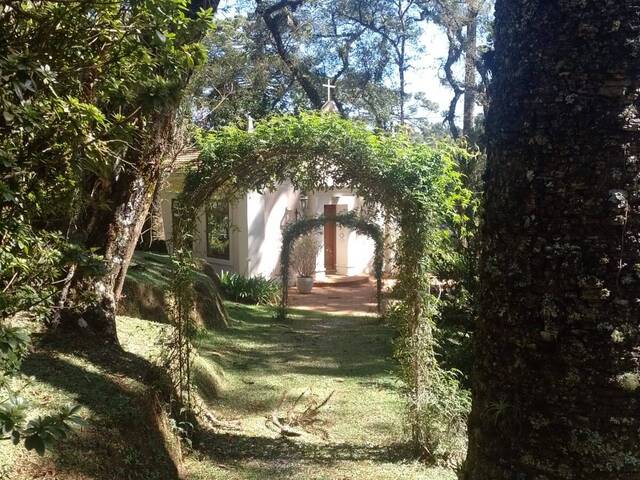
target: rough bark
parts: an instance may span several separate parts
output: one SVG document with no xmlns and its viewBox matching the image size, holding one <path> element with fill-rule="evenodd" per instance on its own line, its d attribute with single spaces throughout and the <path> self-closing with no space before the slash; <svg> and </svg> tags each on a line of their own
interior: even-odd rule
<svg viewBox="0 0 640 480">
<path fill-rule="evenodd" d="M 465 52 L 465 70 L 464 93 L 463 126 L 463 136 L 468 137 L 473 129 L 474 121 L 474 113 L 476 101 L 476 68 L 477 46 L 478 13 L 473 4 L 475 2 L 471 2 L 468 13 L 469 17 L 466 29 L 466 39 L 464 48 Z"/>
<path fill-rule="evenodd" d="M 476 335 L 476 367 L 466 480 L 592 479 L 619 480 L 640 478 L 640 199 L 640 100 L 640 0 L 498 0 L 496 8 L 495 66 L 488 126 L 487 200 L 483 236 L 481 313 Z"/>
<path fill-rule="evenodd" d="M 175 98 L 153 111 L 139 114 L 138 125 L 144 125 L 138 133 L 139 143 L 128 149 L 123 162 L 124 167 L 108 185 L 100 181 L 93 191 L 94 196 L 108 201 L 112 208 L 106 210 L 100 206 L 86 216 L 84 224 L 79 222 L 78 229 L 85 232 L 88 246 L 94 248 L 104 256 L 104 270 L 101 275 L 88 278 L 78 275 L 64 288 L 68 291 L 70 287 L 76 291 L 76 296 L 63 311 L 60 321 L 64 327 L 87 331 L 103 342 L 117 344 L 116 311 L 128 268 L 154 197 L 155 190 L 164 171 L 163 162 L 169 152 L 174 136 L 176 117 L 180 99 Z M 220 0 L 192 0 L 188 6 L 188 14 L 194 16 L 203 8 L 217 9 Z M 186 74 L 183 80 L 185 87 L 190 77 Z M 67 294 L 63 291 L 62 302 L 67 302 Z"/>
<path fill-rule="evenodd" d="M 141 144 L 128 150 L 123 163 L 129 166 L 121 172 L 103 195 L 107 194 L 113 207 L 107 211 L 100 211 L 88 216 L 85 229 L 87 233 L 87 245 L 98 250 L 104 257 L 104 270 L 100 276 L 87 278 L 80 276 L 74 279 L 74 289 L 90 296 L 93 300 L 79 309 L 75 301 L 63 316 L 63 327 L 81 327 L 107 343 L 118 343 L 115 323 L 116 309 L 129 265 L 154 197 L 156 187 L 163 172 L 163 162 L 172 140 L 175 121 L 175 106 L 167 106 L 167 108 L 154 114 L 150 120 L 149 132 L 144 133 Z"/>
</svg>

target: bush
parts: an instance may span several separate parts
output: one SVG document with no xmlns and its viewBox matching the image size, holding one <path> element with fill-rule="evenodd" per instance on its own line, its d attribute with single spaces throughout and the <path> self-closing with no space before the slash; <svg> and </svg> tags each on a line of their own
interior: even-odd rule
<svg viewBox="0 0 640 480">
<path fill-rule="evenodd" d="M 463 464 L 467 451 L 467 422 L 471 407 L 471 395 L 469 391 L 461 387 L 459 380 L 459 372 L 452 370 L 433 370 L 429 389 L 416 398 L 413 406 L 422 434 L 418 441 L 423 454 L 426 460 L 451 468 L 458 468 Z"/>
<path fill-rule="evenodd" d="M 281 286 L 278 281 L 266 278 L 262 276 L 246 277 L 238 274 L 227 272 L 222 272 L 219 276 L 220 285 L 223 296 L 227 299 L 233 301 L 246 304 L 274 305 L 279 302 L 281 291 Z"/>
<path fill-rule="evenodd" d="M 312 233 L 301 237 L 296 241 L 291 254 L 291 264 L 296 271 L 299 277 L 313 277 L 316 272 L 316 260 L 320 245 L 318 241 Z"/>
</svg>

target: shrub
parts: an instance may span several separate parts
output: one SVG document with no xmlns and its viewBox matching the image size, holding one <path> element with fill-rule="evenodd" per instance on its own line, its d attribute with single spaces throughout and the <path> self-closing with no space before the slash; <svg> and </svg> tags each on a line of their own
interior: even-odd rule
<svg viewBox="0 0 640 480">
<path fill-rule="evenodd" d="M 458 468 L 463 464 L 467 450 L 467 422 L 471 407 L 471 395 L 469 391 L 461 387 L 459 380 L 459 372 L 451 370 L 435 370 L 433 374 L 429 389 L 413 400 L 417 403 L 413 407 L 422 433 L 419 443 L 422 453 L 426 460 L 448 467 Z"/>
<path fill-rule="evenodd" d="M 227 272 L 222 272 L 219 276 L 219 280 L 222 293 L 226 299 L 237 302 L 247 304 L 273 305 L 279 303 L 281 287 L 278 281 L 261 276 L 247 277 L 238 274 Z"/>
<path fill-rule="evenodd" d="M 65 439 L 73 429 L 83 425 L 83 419 L 77 414 L 81 407 L 77 405 L 70 405 L 61 409 L 58 413 L 28 419 L 35 407 L 18 394 L 28 386 L 28 382 L 24 381 L 19 371 L 20 366 L 29 349 L 30 334 L 24 329 L 0 324 L 0 399 L 0 437 L 4 440 L 11 440 L 14 446 L 22 442 L 27 450 L 34 450 L 41 456 L 58 441 Z"/>
<path fill-rule="evenodd" d="M 318 252 L 320 247 L 319 243 L 313 234 L 308 234 L 299 238 L 295 243 L 291 256 L 291 264 L 300 277 L 313 277 L 316 271 L 316 261 Z"/>
</svg>

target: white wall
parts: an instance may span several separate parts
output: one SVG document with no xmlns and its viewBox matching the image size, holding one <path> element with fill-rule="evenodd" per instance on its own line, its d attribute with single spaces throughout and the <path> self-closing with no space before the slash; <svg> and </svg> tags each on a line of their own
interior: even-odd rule
<svg viewBox="0 0 640 480">
<path fill-rule="evenodd" d="M 373 273 L 373 259 L 375 251 L 375 243 L 367 235 L 360 235 L 344 227 L 338 226 L 337 230 L 336 253 L 336 263 L 337 273 L 343 275 L 357 275 Z M 323 215 L 325 205 L 333 204 L 337 205 L 336 210 L 338 214 L 361 208 L 363 200 L 349 191 L 336 190 L 325 192 L 315 192 L 310 196 L 309 205 L 309 214 L 314 215 Z M 322 246 L 319 253 L 317 262 L 318 270 L 316 278 L 321 279 L 325 277 L 324 256 L 324 237 L 321 233 L 318 237 Z"/>
<path fill-rule="evenodd" d="M 251 276 L 262 275 L 268 278 L 274 278 L 280 274 L 280 257 L 282 245 L 282 228 L 285 223 L 293 218 L 299 201 L 299 193 L 294 190 L 292 184 L 288 182 L 282 184 L 276 191 L 262 193 L 252 192 L 247 197 L 247 225 L 248 263 L 247 274 Z"/>
<path fill-rule="evenodd" d="M 214 266 L 217 271 L 232 271 L 249 276 L 262 275 L 268 278 L 278 277 L 282 237 L 281 229 L 283 224 L 295 217 L 295 212 L 299 205 L 299 194 L 288 181 L 281 185 L 276 191 L 263 193 L 251 192 L 230 208 L 232 226 L 231 230 L 230 259 L 224 260 L 206 257 L 206 227 L 204 209 L 200 213 L 197 224 L 198 231 L 194 236 L 194 253 Z M 375 246 L 370 238 L 338 226 L 336 248 L 336 266 L 339 274 L 348 275 L 372 274 L 372 263 Z M 325 204 L 337 204 L 337 213 L 344 213 L 361 207 L 361 199 L 348 191 L 330 191 L 310 193 L 307 214 L 314 215 L 323 215 Z M 171 248 L 172 226 L 171 200 L 179 196 L 184 180 L 184 174 L 177 172 L 170 176 L 161 193 L 160 204 L 168 247 Z M 318 232 L 317 237 L 321 246 L 317 260 L 317 279 L 324 278 L 324 232 Z"/>
</svg>

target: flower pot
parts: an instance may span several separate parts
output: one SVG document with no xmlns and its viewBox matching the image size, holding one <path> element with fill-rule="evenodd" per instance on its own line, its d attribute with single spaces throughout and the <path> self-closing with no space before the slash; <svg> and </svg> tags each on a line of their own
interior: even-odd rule
<svg viewBox="0 0 640 480">
<path fill-rule="evenodd" d="M 311 292 L 313 287 L 314 280 L 313 277 L 299 277 L 301 276 L 297 277 L 297 289 L 299 293 L 303 294 L 307 294 Z"/>
</svg>

